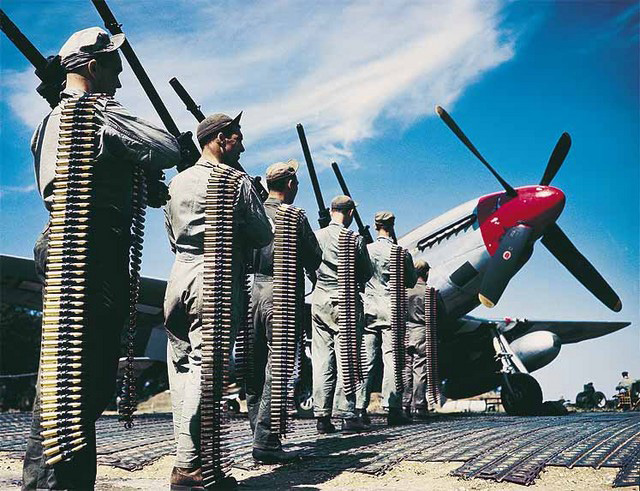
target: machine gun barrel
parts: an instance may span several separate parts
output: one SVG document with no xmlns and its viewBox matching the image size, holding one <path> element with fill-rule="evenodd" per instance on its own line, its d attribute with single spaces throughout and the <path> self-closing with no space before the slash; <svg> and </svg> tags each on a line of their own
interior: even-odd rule
<svg viewBox="0 0 640 491">
<path fill-rule="evenodd" d="M 318 221 L 321 228 L 328 226 L 330 219 L 329 211 L 324 202 L 317 177 L 305 133 L 302 124 L 298 123 L 296 127 L 300 141 L 312 184 L 319 211 L 319 217 Z"/>
<path fill-rule="evenodd" d="M 204 121 L 205 117 L 200 108 L 176 77 L 174 77 L 168 82 L 185 105 L 188 111 L 191 112 L 198 122 Z"/>
<path fill-rule="evenodd" d="M 47 60 L 10 19 L 2 9 L 0 9 L 0 28 L 21 53 L 22 53 L 37 70 L 43 70 L 47 64 Z"/>
<path fill-rule="evenodd" d="M 175 76 L 168 82 L 185 105 L 187 109 L 196 119 L 199 123 L 205 119 L 205 115 L 184 87 Z M 258 193 L 263 202 L 268 198 L 268 192 L 261 183 L 261 176 L 256 176 L 251 178 Z M 239 171 L 246 172 L 239 162 L 236 165 Z"/>
<path fill-rule="evenodd" d="M 40 79 L 42 83 L 37 90 L 40 95 L 45 98 L 52 108 L 58 104 L 60 91 L 65 77 L 64 71 L 56 58 L 48 59 L 43 56 L 39 51 L 19 29 L 11 20 L 1 8 L 0 10 L 0 28 L 10 40 L 35 68 L 35 73 Z"/>
<path fill-rule="evenodd" d="M 191 132 L 181 133 L 167 109 L 128 40 L 125 40 L 121 47 L 122 52 L 168 132 L 172 134 L 178 141 L 187 159 L 179 165 L 178 170 L 183 170 L 193 164 L 199 157 L 200 153 L 193 141 Z M 123 33 L 121 26 L 110 9 L 105 0 L 92 0 L 92 2 L 104 22 L 107 29 L 112 35 Z"/>
<path fill-rule="evenodd" d="M 354 218 L 358 227 L 359 233 L 364 239 L 367 244 L 373 243 L 373 239 L 370 232 L 370 227 L 364 224 L 356 207 L 354 210 Z M 352 197 L 344 179 L 337 163 L 333 162 L 331 165 L 340 186 L 344 195 Z"/>
</svg>

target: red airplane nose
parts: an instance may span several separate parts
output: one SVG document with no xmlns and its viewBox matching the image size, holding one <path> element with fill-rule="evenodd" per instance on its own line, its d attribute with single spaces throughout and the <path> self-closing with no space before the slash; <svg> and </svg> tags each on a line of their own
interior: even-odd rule
<svg viewBox="0 0 640 491">
<path fill-rule="evenodd" d="M 536 186 L 532 200 L 532 223 L 538 232 L 542 233 L 544 228 L 557 220 L 563 209 L 566 201 L 565 195 L 560 189 L 550 186 Z"/>
<path fill-rule="evenodd" d="M 565 205 L 565 195 L 560 189 L 550 186 L 537 186 L 517 187 L 517 197 L 508 197 L 503 193 L 497 193 L 481 198 L 478 203 L 477 211 L 484 242 L 490 255 L 494 254 L 503 235 L 509 228 L 519 225 L 525 225 L 533 228 L 534 232 L 532 236 L 534 240 L 542 236 L 546 228 L 557 220 Z"/>
</svg>

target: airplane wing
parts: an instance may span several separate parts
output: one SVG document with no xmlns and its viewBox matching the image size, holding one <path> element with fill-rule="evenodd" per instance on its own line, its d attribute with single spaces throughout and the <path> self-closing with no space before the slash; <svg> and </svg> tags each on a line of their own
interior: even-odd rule
<svg viewBox="0 0 640 491">
<path fill-rule="evenodd" d="M 466 332 L 474 330 L 485 324 L 495 324 L 505 336 L 510 341 L 536 331 L 549 331 L 558 336 L 563 344 L 569 344 L 596 338 L 612 333 L 630 325 L 630 322 L 594 321 L 570 321 L 548 320 L 538 320 L 510 318 L 504 319 L 486 319 L 470 316 L 463 316 L 459 332 Z"/>
<path fill-rule="evenodd" d="M 516 325 L 506 329 L 505 334 L 513 331 L 514 338 L 520 337 L 531 332 L 542 331 L 548 331 L 557 335 L 563 344 L 570 344 L 600 337 L 612 333 L 630 325 L 630 322 L 592 321 L 567 321 L 545 320 L 516 320 Z M 507 323 L 503 321 L 506 327 Z"/>
<path fill-rule="evenodd" d="M 0 298 L 2 302 L 17 306 L 39 311 L 42 309 L 42 300 L 41 285 L 35 271 L 34 261 L 31 259 L 7 255 L 0 255 Z M 140 312 L 150 315 L 156 315 L 162 312 L 166 281 L 149 277 L 142 277 L 138 308 Z"/>
<path fill-rule="evenodd" d="M 166 335 L 163 326 L 163 304 L 166 285 L 165 280 L 142 276 L 140 294 L 137 306 L 138 314 L 138 342 L 144 349 L 144 356 L 150 360 L 166 362 Z M 34 261 L 31 259 L 7 255 L 0 255 L 0 299 L 3 303 L 36 311 L 42 311 L 42 298 L 41 285 L 35 271 Z"/>
</svg>

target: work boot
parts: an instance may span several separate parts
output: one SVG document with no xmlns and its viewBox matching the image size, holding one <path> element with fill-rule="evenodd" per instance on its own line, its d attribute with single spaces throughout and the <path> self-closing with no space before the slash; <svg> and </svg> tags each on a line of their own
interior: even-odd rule
<svg viewBox="0 0 640 491">
<path fill-rule="evenodd" d="M 295 452 L 286 452 L 281 449 L 260 449 L 254 447 L 252 451 L 252 455 L 255 461 L 266 464 L 285 464 L 299 459 L 299 455 Z"/>
<path fill-rule="evenodd" d="M 367 428 L 359 417 L 352 418 L 342 418 L 342 425 L 341 430 L 343 434 L 350 434 L 359 433 L 367 430 Z"/>
<path fill-rule="evenodd" d="M 360 419 L 365 427 L 367 427 L 367 430 L 371 425 L 371 420 L 368 414 L 366 409 L 358 409 L 357 411 L 357 415 Z"/>
<path fill-rule="evenodd" d="M 238 482 L 234 477 L 230 476 L 226 476 L 226 477 L 220 480 L 216 481 L 212 484 L 203 489 L 210 491 L 221 491 L 234 490 L 238 488 Z"/>
<path fill-rule="evenodd" d="M 335 427 L 331 422 L 330 416 L 325 416 L 317 419 L 317 430 L 319 434 L 327 434 L 334 433 L 337 431 Z"/>
<path fill-rule="evenodd" d="M 399 408 L 390 408 L 387 417 L 387 425 L 390 426 L 403 425 L 411 423 L 411 419 L 407 418 L 403 411 Z"/>
<path fill-rule="evenodd" d="M 171 491 L 187 491 L 204 490 L 202 482 L 202 473 L 201 468 L 188 468 L 174 467 L 171 474 L 170 481 L 170 487 Z"/>
<path fill-rule="evenodd" d="M 416 408 L 414 415 L 415 418 L 421 420 L 425 420 L 429 419 L 429 414 L 426 408 Z"/>
</svg>

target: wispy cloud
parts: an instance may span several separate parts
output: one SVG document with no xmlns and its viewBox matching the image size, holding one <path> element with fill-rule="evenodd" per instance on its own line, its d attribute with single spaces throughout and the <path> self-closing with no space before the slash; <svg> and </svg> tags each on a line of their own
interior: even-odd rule
<svg viewBox="0 0 640 491">
<path fill-rule="evenodd" d="M 244 109 L 243 128 L 248 150 L 243 158 L 249 166 L 301 155 L 294 126 L 298 121 L 304 124 L 318 165 L 327 165 L 333 158 L 357 163 L 352 147 L 356 142 L 375 137 L 392 127 L 406 127 L 417 120 L 431 114 L 436 103 L 452 105 L 468 87 L 487 71 L 514 57 L 513 40 L 500 26 L 500 3 L 459 0 L 444 2 L 320 2 L 313 4 L 284 0 L 246 4 L 240 9 L 230 9 L 204 2 L 188 3 L 189 16 L 162 10 L 162 25 L 154 30 L 149 27 L 149 11 L 127 10 L 129 26 L 145 19 L 145 31 L 130 32 L 132 43 L 182 129 L 191 129 L 196 125 L 165 81 L 176 75 L 206 112 L 223 111 L 231 113 Z M 35 85 L 32 74 L 20 73 L 7 77 L 11 108 L 30 126 L 35 126 L 47 107 L 32 90 Z M 129 71 L 123 75 L 124 90 L 117 96 L 133 111 L 156 121 L 156 115 Z"/>
<path fill-rule="evenodd" d="M 37 190 L 36 184 L 29 184 L 31 185 L 17 186 L 0 186 L 0 198 L 8 194 L 14 193 L 21 194 L 29 193 L 33 192 Z"/>
</svg>

